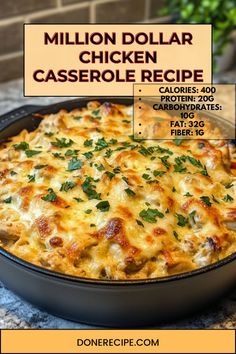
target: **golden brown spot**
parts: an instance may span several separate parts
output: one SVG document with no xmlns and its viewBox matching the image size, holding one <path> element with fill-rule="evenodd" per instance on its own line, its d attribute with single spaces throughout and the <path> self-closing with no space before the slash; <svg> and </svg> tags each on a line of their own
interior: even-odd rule
<svg viewBox="0 0 236 354">
<path fill-rule="evenodd" d="M 50 173 L 55 173 L 58 169 L 56 167 L 49 165 L 48 165 L 42 170 L 43 172 L 46 171 Z"/>
<path fill-rule="evenodd" d="M 138 247 L 130 246 L 128 252 L 129 255 L 133 256 L 137 256 L 141 252 L 140 249 L 136 248 Z"/>
<path fill-rule="evenodd" d="M 25 161 L 19 162 L 18 165 L 20 167 L 23 169 L 27 169 L 28 170 L 32 168 L 34 163 L 35 162 L 31 160 L 27 160 Z"/>
<path fill-rule="evenodd" d="M 146 241 L 151 244 L 153 243 L 153 239 L 152 236 L 148 235 L 146 237 Z"/>
<path fill-rule="evenodd" d="M 37 228 L 41 238 L 44 238 L 50 235 L 51 231 L 52 231 L 50 226 L 49 224 L 49 220 L 45 216 L 41 216 L 35 220 L 35 224 Z"/>
<path fill-rule="evenodd" d="M 77 242 L 73 242 L 68 248 L 66 252 L 69 259 L 73 261 L 78 257 L 80 256 L 80 248 L 78 243 Z"/>
<path fill-rule="evenodd" d="M 166 234 L 166 230 L 162 229 L 164 228 L 157 227 L 153 229 L 153 234 L 156 236 L 158 236 Z"/>
<path fill-rule="evenodd" d="M 33 192 L 33 187 L 31 186 L 25 186 L 27 187 L 22 187 L 18 192 L 20 196 L 22 196 L 21 206 L 20 206 L 22 210 L 26 211 L 30 208 L 29 207 L 31 201 L 31 197 Z"/>
<path fill-rule="evenodd" d="M 236 219 L 236 208 L 229 208 L 229 210 L 226 215 L 227 215 L 228 218 L 232 219 Z"/>
<path fill-rule="evenodd" d="M 172 208 L 173 207 L 175 202 L 174 199 L 170 198 L 172 197 L 167 197 L 167 204 L 169 208 Z"/>
<path fill-rule="evenodd" d="M 162 253 L 163 254 L 168 265 L 169 266 L 173 265 L 174 263 L 173 256 L 172 258 L 171 252 L 170 252 L 167 250 L 163 250 Z"/>
<path fill-rule="evenodd" d="M 104 233 L 106 238 L 108 239 L 113 238 L 118 235 L 123 231 L 123 220 L 120 218 L 116 217 L 109 220 L 106 227 L 105 228 L 105 233 Z"/>
<path fill-rule="evenodd" d="M 63 225 L 62 220 L 62 213 L 60 210 L 59 212 L 55 212 L 53 215 L 53 218 L 55 223 L 57 227 L 57 229 L 59 232 L 63 232 L 67 230 L 66 229 Z"/>
<path fill-rule="evenodd" d="M 161 192 L 164 192 L 164 190 L 159 184 L 157 180 L 157 183 L 155 183 L 151 184 L 153 190 Z"/>
<path fill-rule="evenodd" d="M 132 218 L 133 216 L 132 212 L 128 209 L 130 208 L 124 207 L 126 206 L 119 205 L 117 208 L 120 213 L 121 213 L 123 217 L 128 218 Z"/>
<path fill-rule="evenodd" d="M 10 170 L 9 169 L 5 169 L 2 171 L 0 171 L 0 179 L 4 178 L 6 175 Z"/>
<path fill-rule="evenodd" d="M 119 153 L 115 159 L 115 160 L 118 164 L 122 163 L 124 164 L 126 163 L 128 159 L 134 159 L 138 157 L 138 154 L 134 151 L 121 151 L 123 152 Z"/>
<path fill-rule="evenodd" d="M 195 191 L 200 194 L 204 192 L 203 191 L 201 188 L 195 187 Z"/>
<path fill-rule="evenodd" d="M 133 251 L 136 251 L 134 247 L 131 246 L 129 242 L 125 233 L 124 226 L 124 220 L 120 218 L 116 217 L 109 220 L 106 226 L 93 235 L 97 238 L 105 237 L 107 240 L 111 240 L 116 242 L 123 248 L 127 249 L 131 249 L 131 247 Z"/>
<path fill-rule="evenodd" d="M 236 162 L 231 162 L 230 168 L 232 169 L 236 169 Z"/>
<path fill-rule="evenodd" d="M 52 237 L 49 242 L 51 243 L 49 244 L 53 247 L 62 247 L 63 245 L 63 241 L 61 237 L 54 236 L 56 237 Z"/>
<path fill-rule="evenodd" d="M 128 178 L 129 183 L 131 186 L 135 186 L 141 183 L 141 179 L 138 175 L 132 174 L 130 175 L 129 173 Z"/>
<path fill-rule="evenodd" d="M 57 196 L 55 200 L 56 201 L 51 202 L 52 204 L 60 208 L 65 208 L 68 204 L 64 199 L 58 196 Z"/>
<path fill-rule="evenodd" d="M 33 190 L 33 188 L 30 184 L 29 186 L 27 186 L 20 188 L 19 193 L 18 191 L 19 195 L 23 196 L 27 195 L 31 195 Z"/>
</svg>

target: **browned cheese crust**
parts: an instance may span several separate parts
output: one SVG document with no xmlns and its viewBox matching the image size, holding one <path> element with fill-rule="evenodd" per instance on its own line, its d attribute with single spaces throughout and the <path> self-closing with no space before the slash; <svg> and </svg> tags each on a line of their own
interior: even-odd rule
<svg viewBox="0 0 236 354">
<path fill-rule="evenodd" d="M 101 279 L 135 279 L 161 277 L 193 270 L 213 263 L 235 252 L 236 238 L 235 226 L 236 216 L 236 177 L 230 172 L 230 160 L 227 142 L 219 136 L 219 140 L 182 140 L 180 144 L 173 140 L 136 140 L 132 135 L 132 117 L 133 107 L 109 103 L 90 102 L 86 107 L 68 112 L 64 110 L 44 117 L 38 128 L 33 132 L 24 131 L 1 146 L 0 155 L 0 245 L 13 254 L 31 263 L 56 271 L 77 276 Z M 141 118 L 144 129 L 150 126 L 150 107 L 144 106 Z"/>
</svg>

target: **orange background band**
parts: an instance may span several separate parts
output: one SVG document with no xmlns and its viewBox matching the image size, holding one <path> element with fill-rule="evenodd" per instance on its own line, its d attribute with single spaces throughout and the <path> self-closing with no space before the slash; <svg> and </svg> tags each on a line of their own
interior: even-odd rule
<svg viewBox="0 0 236 354">
<path fill-rule="evenodd" d="M 1 347 L 2 353 L 159 353 L 157 352 L 166 353 L 235 353 L 235 330 L 1 330 Z M 113 339 L 132 339 L 135 344 L 137 339 L 159 340 L 159 346 L 98 346 L 77 346 L 77 340 L 90 339 L 100 339 L 98 338 Z"/>
</svg>

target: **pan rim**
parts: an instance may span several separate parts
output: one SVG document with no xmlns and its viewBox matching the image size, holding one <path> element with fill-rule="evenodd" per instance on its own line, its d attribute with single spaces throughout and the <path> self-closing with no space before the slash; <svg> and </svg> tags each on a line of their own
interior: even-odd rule
<svg viewBox="0 0 236 354">
<path fill-rule="evenodd" d="M 187 272 L 179 273 L 174 275 L 162 277 L 138 279 L 122 280 L 111 280 L 79 277 L 47 269 L 29 262 L 14 255 L 0 246 L 0 255 L 17 265 L 24 267 L 25 269 L 33 271 L 49 277 L 53 279 L 58 279 L 75 284 L 100 285 L 101 286 L 137 286 L 151 284 L 161 284 L 188 278 L 206 273 L 215 270 L 236 260 L 236 252 L 235 252 L 219 261 L 209 265 Z M 36 111 L 40 113 L 50 109 L 54 109 L 61 106 L 71 104 L 78 102 L 87 102 L 91 100 L 106 101 L 113 98 L 116 101 L 120 100 L 129 101 L 134 101 L 134 96 L 107 96 L 105 97 L 91 96 L 89 97 L 80 97 L 60 102 L 60 101 L 52 104 L 39 107 L 41 108 Z M 222 118 L 211 114 L 212 116 L 234 126 L 231 122 L 229 122 Z M 8 125 L 4 130 L 8 128 L 11 124 Z M 62 107 L 57 109 L 63 109 Z M 25 118 L 23 117 L 19 119 Z"/>
</svg>

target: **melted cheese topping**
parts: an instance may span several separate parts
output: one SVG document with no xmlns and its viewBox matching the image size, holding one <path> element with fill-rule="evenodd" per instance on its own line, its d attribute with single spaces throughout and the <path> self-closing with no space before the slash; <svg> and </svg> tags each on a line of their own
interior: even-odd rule
<svg viewBox="0 0 236 354">
<path fill-rule="evenodd" d="M 17 256 L 35 264 L 53 270 L 82 277 L 114 279 L 135 279 L 159 277 L 192 270 L 219 260 L 236 251 L 236 234 L 234 230 L 236 217 L 236 178 L 229 170 L 230 165 L 227 142 L 223 140 L 184 140 L 179 144 L 172 140 L 142 141 L 133 139 L 131 123 L 133 107 L 108 103 L 90 102 L 87 107 L 69 112 L 61 111 L 44 117 L 37 130 L 29 133 L 25 130 L 2 146 L 0 153 L 0 245 Z M 142 118 L 144 126 L 148 127 L 149 106 L 145 109 Z"/>
</svg>

